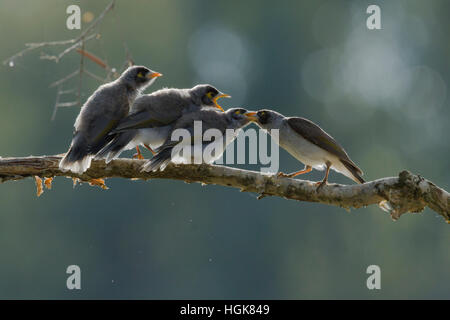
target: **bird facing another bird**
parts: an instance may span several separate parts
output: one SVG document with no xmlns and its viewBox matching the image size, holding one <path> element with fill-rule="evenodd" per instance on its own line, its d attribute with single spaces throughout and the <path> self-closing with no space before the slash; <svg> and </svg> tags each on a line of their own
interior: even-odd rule
<svg viewBox="0 0 450 320">
<path fill-rule="evenodd" d="M 89 168 L 92 158 L 104 159 L 108 162 L 119 156 L 122 151 L 136 147 L 140 156 L 139 145 L 145 145 L 155 156 L 144 164 L 143 171 L 163 170 L 171 161 L 177 163 L 192 163 L 196 148 L 202 153 L 207 147 L 222 150 L 203 162 L 211 163 L 220 158 L 227 145 L 235 139 L 239 131 L 252 121 L 270 134 L 273 129 L 279 130 L 279 145 L 304 164 L 304 169 L 290 174 L 278 173 L 279 177 L 294 177 L 311 171 L 313 169 L 326 170 L 324 178 L 318 185 L 318 189 L 327 183 L 330 168 L 359 183 L 363 183 L 362 172 L 345 151 L 334 139 L 317 125 L 309 120 L 298 117 L 286 117 L 272 110 L 261 110 L 257 112 L 251 112 L 241 108 L 234 108 L 224 111 L 216 101 L 221 97 L 231 97 L 210 85 L 198 85 L 190 89 L 164 89 L 136 98 L 140 92 L 153 83 L 161 74 L 142 66 L 133 66 L 124 71 L 117 80 L 101 86 L 91 95 L 83 106 L 74 124 L 75 129 L 70 148 L 58 165 L 62 171 L 70 171 L 81 174 Z M 187 130 L 191 137 L 188 141 L 173 141 L 169 138 L 178 129 Z M 222 138 L 209 142 L 203 141 L 203 134 L 209 129 L 217 129 Z M 180 147 L 188 147 L 192 152 L 173 158 L 173 150 Z M 196 121 L 202 121 L 201 140 L 196 139 L 194 125 Z M 225 134 L 226 129 L 233 129 L 235 133 L 232 137 Z M 152 149 L 157 148 L 156 153 Z"/>
<path fill-rule="evenodd" d="M 154 154 L 153 150 L 163 144 L 166 140 L 171 129 L 177 120 L 181 118 L 184 114 L 197 111 L 203 108 L 216 108 L 223 111 L 223 108 L 218 105 L 217 100 L 223 97 L 230 97 L 210 85 L 205 84 L 203 85 L 198 85 L 190 89 L 162 89 L 149 94 L 138 97 L 133 104 L 129 115 L 121 120 L 115 129 L 109 134 L 115 134 L 114 139 L 99 152 L 95 158 L 100 159 L 105 158 L 107 163 L 119 156 L 122 151 L 132 149 L 137 147 L 138 153 L 138 157 L 141 158 L 138 146 L 143 145 Z"/>
<path fill-rule="evenodd" d="M 278 176 L 291 178 L 312 171 L 312 168 L 319 170 L 326 170 L 324 178 L 318 185 L 318 189 L 327 183 L 329 172 L 332 169 L 344 175 L 358 183 L 364 183 L 362 176 L 363 172 L 357 166 L 349 157 L 345 150 L 327 133 L 316 124 L 309 120 L 299 117 L 286 117 L 279 113 L 272 110 L 260 110 L 260 111 L 247 114 L 250 120 L 254 122 L 263 129 L 269 132 L 274 129 L 279 130 L 279 145 L 305 165 L 304 169 L 290 174 L 279 173 Z"/>
</svg>

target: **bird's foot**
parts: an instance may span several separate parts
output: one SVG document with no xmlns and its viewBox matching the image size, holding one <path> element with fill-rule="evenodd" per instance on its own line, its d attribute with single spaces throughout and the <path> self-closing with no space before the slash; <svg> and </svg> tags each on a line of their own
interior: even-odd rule
<svg viewBox="0 0 450 320">
<path fill-rule="evenodd" d="M 291 173 L 292 174 L 288 174 L 281 172 L 280 171 L 277 175 L 277 177 L 282 177 L 291 178 L 295 175 Z"/>
<path fill-rule="evenodd" d="M 151 152 L 154 157 L 156 154 L 156 153 L 148 144 L 144 144 L 144 147 Z"/>
<path fill-rule="evenodd" d="M 317 182 L 315 183 L 316 187 L 316 192 L 318 192 L 323 186 L 327 185 L 327 181 L 319 181 L 321 182 Z"/>
<path fill-rule="evenodd" d="M 109 189 L 106 185 L 104 179 L 92 179 L 89 181 L 89 185 L 94 186 L 98 186 L 105 190 Z"/>
<path fill-rule="evenodd" d="M 135 153 L 132 157 L 133 159 L 137 159 L 141 160 L 145 159 L 142 155 L 141 153 Z"/>
<path fill-rule="evenodd" d="M 144 158 L 141 153 L 139 146 L 136 146 L 136 149 L 137 153 L 133 155 L 133 157 L 131 158 L 136 159 L 143 160 Z"/>
</svg>

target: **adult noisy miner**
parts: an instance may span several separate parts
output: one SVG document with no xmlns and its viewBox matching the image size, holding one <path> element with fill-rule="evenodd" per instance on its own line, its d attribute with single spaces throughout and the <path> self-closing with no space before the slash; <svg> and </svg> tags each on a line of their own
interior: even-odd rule
<svg viewBox="0 0 450 320">
<path fill-rule="evenodd" d="M 332 169 L 344 175 L 358 183 L 365 183 L 362 177 L 363 173 L 359 167 L 351 160 L 346 152 L 340 144 L 336 142 L 334 138 L 324 131 L 318 125 L 307 119 L 299 117 L 286 117 L 279 113 L 272 110 L 261 110 L 255 113 L 248 113 L 247 117 L 269 132 L 274 129 L 279 129 L 279 145 L 287 151 L 298 160 L 302 162 L 305 166 L 303 170 L 287 174 L 280 172 L 277 176 L 287 177 L 291 178 L 301 174 L 310 172 L 313 168 L 319 170 L 326 170 L 324 179 L 318 183 L 318 189 L 327 183 L 329 172 Z"/>
<path fill-rule="evenodd" d="M 92 158 L 114 137 L 108 134 L 129 112 L 131 105 L 139 93 L 154 82 L 156 78 L 163 75 L 142 66 L 132 66 L 123 72 L 119 78 L 114 81 L 100 86 L 88 99 L 82 107 L 74 125 L 74 133 L 70 148 L 59 164 L 59 168 L 64 171 L 70 171 L 81 174 L 87 170 L 90 166 Z"/>
<path fill-rule="evenodd" d="M 216 108 L 223 111 L 223 108 L 216 102 L 220 98 L 230 96 L 221 92 L 211 85 L 205 84 L 201 84 L 189 89 L 182 89 L 168 88 L 156 91 L 150 94 L 144 95 L 137 98 L 132 107 L 129 115 L 121 121 L 111 134 L 115 134 L 114 139 L 97 154 L 96 158 L 100 159 L 104 158 L 108 162 L 117 157 L 125 150 L 136 148 L 137 152 L 136 156 L 140 159 L 143 159 L 138 147 L 142 145 L 154 154 L 154 149 L 160 146 L 165 142 L 170 131 L 174 123 L 184 114 L 200 110 L 202 108 Z"/>
<path fill-rule="evenodd" d="M 187 164 L 192 163 L 212 163 L 221 157 L 226 148 L 237 136 L 242 128 L 249 124 L 250 120 L 246 115 L 248 111 L 242 108 L 231 108 L 224 112 L 204 108 L 197 111 L 185 114 L 175 123 L 166 142 L 156 150 L 157 154 L 143 165 L 142 171 L 151 171 L 164 170 L 170 162 Z M 182 137 L 181 141 L 176 139 L 174 136 Z M 194 127 L 201 125 L 201 130 Z M 207 154 L 206 148 L 212 152 Z M 201 159 L 195 158 L 199 154 Z M 187 136 L 182 136 L 184 131 Z"/>
</svg>

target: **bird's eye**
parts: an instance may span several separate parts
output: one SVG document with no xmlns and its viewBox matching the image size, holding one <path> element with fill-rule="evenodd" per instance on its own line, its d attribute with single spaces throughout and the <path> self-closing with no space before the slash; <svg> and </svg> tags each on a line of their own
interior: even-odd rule
<svg viewBox="0 0 450 320">
<path fill-rule="evenodd" d="M 137 75 L 138 78 L 144 78 L 144 76 L 142 72 L 139 72 Z"/>
<path fill-rule="evenodd" d="M 237 116 L 238 115 L 242 114 L 242 110 L 237 110 L 234 112 Z"/>
<path fill-rule="evenodd" d="M 213 92 L 208 92 L 206 95 L 207 98 L 212 99 L 213 99 Z"/>
</svg>

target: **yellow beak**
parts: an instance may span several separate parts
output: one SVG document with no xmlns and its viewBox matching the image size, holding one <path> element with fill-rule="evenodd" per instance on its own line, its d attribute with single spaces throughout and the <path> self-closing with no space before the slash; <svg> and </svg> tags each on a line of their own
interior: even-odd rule
<svg viewBox="0 0 450 320">
<path fill-rule="evenodd" d="M 160 77 L 164 75 L 158 72 L 154 72 L 152 73 L 147 74 L 147 78 L 152 79 L 156 77 Z"/>
<path fill-rule="evenodd" d="M 258 121 L 258 117 L 256 117 L 257 112 L 248 112 L 244 114 L 246 115 L 245 116 L 251 121 L 255 121 L 254 122 Z"/>
<path fill-rule="evenodd" d="M 227 94 L 221 93 L 219 93 L 213 100 L 214 103 L 216 107 L 224 112 L 224 110 L 217 102 L 218 99 L 223 98 L 231 98 L 231 96 Z"/>
</svg>

